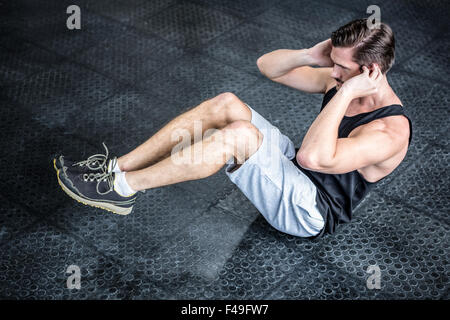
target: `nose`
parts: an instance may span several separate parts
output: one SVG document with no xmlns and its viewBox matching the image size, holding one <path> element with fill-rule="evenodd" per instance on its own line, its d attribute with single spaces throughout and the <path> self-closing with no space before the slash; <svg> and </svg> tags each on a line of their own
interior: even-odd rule
<svg viewBox="0 0 450 320">
<path fill-rule="evenodd" d="M 338 79 L 340 79 L 340 74 L 339 74 L 337 66 L 335 65 L 333 68 L 333 70 L 331 76 L 332 77 Z"/>
</svg>

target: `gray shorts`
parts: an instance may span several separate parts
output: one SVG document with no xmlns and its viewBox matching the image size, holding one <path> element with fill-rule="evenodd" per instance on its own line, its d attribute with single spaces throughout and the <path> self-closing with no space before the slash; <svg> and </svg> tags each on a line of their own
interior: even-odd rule
<svg viewBox="0 0 450 320">
<path fill-rule="evenodd" d="M 230 179 L 244 194 L 253 204 L 271 225 L 278 230 L 291 235 L 302 237 L 309 237 L 317 235 L 324 226 L 324 221 L 316 205 L 315 199 L 317 191 L 316 187 L 308 177 L 291 162 L 295 155 L 295 148 L 293 142 L 248 105 L 252 115 L 251 123 L 264 135 L 263 141 L 258 150 L 237 169 L 231 172 L 235 166 L 233 157 L 227 164 L 225 170 Z"/>
</svg>

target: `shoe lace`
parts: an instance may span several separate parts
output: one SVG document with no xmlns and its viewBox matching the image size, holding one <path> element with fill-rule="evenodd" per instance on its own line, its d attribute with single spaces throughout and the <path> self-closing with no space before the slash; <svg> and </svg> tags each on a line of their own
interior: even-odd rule
<svg viewBox="0 0 450 320">
<path fill-rule="evenodd" d="M 99 173 L 95 173 L 83 174 L 83 177 L 84 181 L 91 181 L 91 182 L 95 180 L 97 181 L 96 190 L 98 194 L 104 195 L 109 193 L 114 190 L 114 178 L 113 173 L 115 172 L 108 172 L 106 168 L 102 166 L 101 170 L 104 172 Z M 104 192 L 100 192 L 99 190 L 99 186 L 102 181 L 107 182 L 108 186 L 107 190 Z"/>
<path fill-rule="evenodd" d="M 105 147 L 106 153 L 104 154 L 95 154 L 89 157 L 85 160 L 74 163 L 72 166 L 82 166 L 86 165 L 89 169 L 94 170 L 101 170 L 101 173 L 87 173 L 83 174 L 83 178 L 84 182 L 97 180 L 96 192 L 100 194 L 104 195 L 109 193 L 114 190 L 114 179 L 113 172 L 108 172 L 107 163 L 108 158 L 109 154 L 109 150 L 104 142 L 102 142 L 104 149 Z M 107 182 L 109 188 L 104 192 L 99 192 L 99 186 L 102 181 Z M 117 162 L 117 158 L 113 158 L 111 162 L 112 169 Z M 98 164 L 98 166 L 94 165 Z"/>
<path fill-rule="evenodd" d="M 109 154 L 108 148 L 106 146 L 104 142 L 102 143 L 106 151 L 106 154 L 95 154 L 89 157 L 85 160 L 74 163 L 72 166 L 82 166 L 86 165 L 89 169 L 94 170 L 104 169 L 104 168 L 107 164 L 107 162 Z M 94 165 L 98 164 L 98 166 Z"/>
<path fill-rule="evenodd" d="M 102 143 L 106 151 L 106 154 L 96 154 L 91 156 L 86 160 L 80 161 L 72 165 L 74 166 L 79 165 L 81 166 L 86 165 L 89 169 L 94 170 L 102 170 L 101 173 L 88 173 L 83 174 L 83 180 L 86 182 L 91 181 L 92 183 L 95 179 L 97 182 L 96 190 L 99 194 L 103 195 L 107 194 L 114 190 L 114 180 L 113 171 L 109 172 L 106 165 L 109 153 L 108 149 L 103 141 Z M 108 189 L 104 192 L 99 192 L 99 186 L 102 181 L 106 181 L 108 185 Z M 118 160 L 115 156 L 111 161 L 111 168 L 114 168 Z M 102 160 L 101 164 L 96 168 L 90 166 L 93 164 L 101 160 Z M 142 193 L 145 193 L 145 190 L 141 190 Z"/>
</svg>

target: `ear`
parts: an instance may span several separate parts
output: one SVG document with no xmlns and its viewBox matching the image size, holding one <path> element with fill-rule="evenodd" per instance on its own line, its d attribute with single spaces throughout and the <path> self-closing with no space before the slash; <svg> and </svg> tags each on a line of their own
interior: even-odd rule
<svg viewBox="0 0 450 320">
<path fill-rule="evenodd" d="M 377 67 L 377 64 L 375 63 L 371 63 L 368 68 L 369 70 L 369 75 L 373 74 L 371 73 L 374 72 L 375 68 L 376 65 Z"/>
<path fill-rule="evenodd" d="M 377 68 L 381 69 L 379 65 L 376 63 L 371 63 L 370 68 L 371 72 L 372 71 L 376 68 L 374 67 L 379 67 Z"/>
</svg>

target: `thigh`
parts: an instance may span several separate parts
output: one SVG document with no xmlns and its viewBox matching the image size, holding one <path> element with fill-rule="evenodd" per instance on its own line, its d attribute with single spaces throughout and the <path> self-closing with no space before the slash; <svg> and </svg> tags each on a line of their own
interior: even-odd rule
<svg viewBox="0 0 450 320">
<path fill-rule="evenodd" d="M 256 111 L 247 104 L 246 105 L 250 110 L 252 115 L 251 119 L 251 123 L 260 130 L 267 139 L 271 141 L 268 142 L 278 147 L 285 156 L 289 159 L 293 159 L 295 156 L 295 148 L 293 143 L 286 135 L 282 134 L 278 128 L 274 126 L 267 120 Z"/>
<path fill-rule="evenodd" d="M 324 223 L 316 205 L 315 199 L 317 190 L 315 186 L 282 152 L 279 147 L 270 144 L 271 140 L 265 137 L 259 149 L 239 168 L 233 171 L 233 165 L 227 165 L 226 173 L 232 182 L 236 184 L 239 188 L 271 225 L 278 230 L 293 235 L 303 237 L 310 237 L 318 234 L 323 227 Z"/>
</svg>

